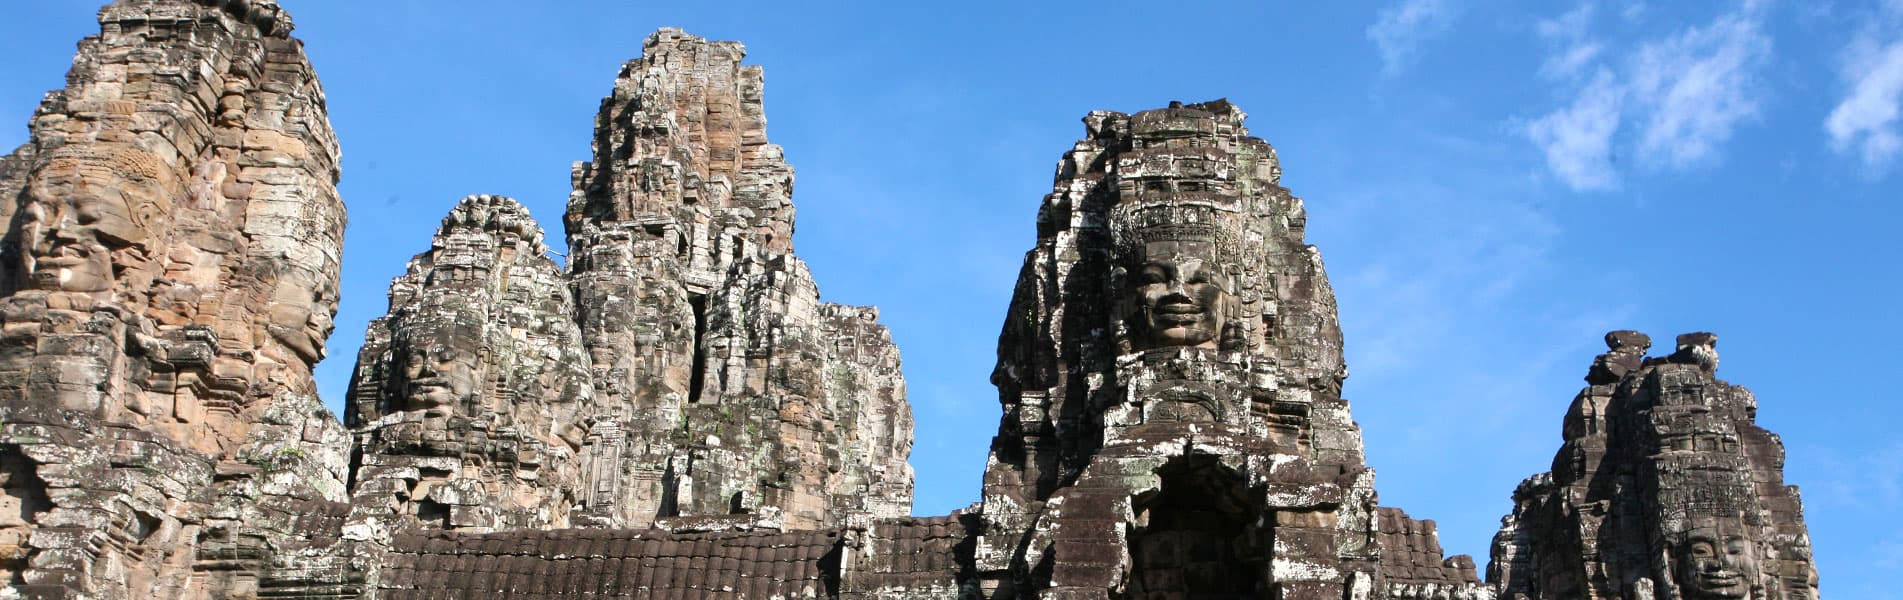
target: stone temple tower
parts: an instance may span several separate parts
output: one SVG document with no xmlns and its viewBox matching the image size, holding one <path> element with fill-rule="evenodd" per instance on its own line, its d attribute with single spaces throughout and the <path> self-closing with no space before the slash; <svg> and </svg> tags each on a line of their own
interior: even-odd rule
<svg viewBox="0 0 1903 600">
<path fill-rule="evenodd" d="M 1339 598 L 1357 590 L 1364 596 L 1380 584 L 1377 512 L 1372 472 L 1364 464 L 1361 437 L 1340 394 L 1345 374 L 1335 300 L 1317 251 L 1304 243 L 1304 204 L 1279 185 L 1280 170 L 1273 147 L 1247 133 L 1240 109 L 1222 100 L 1128 114 L 1094 112 L 1085 119 L 1089 135 L 1060 161 L 1054 189 L 1038 212 L 1038 244 L 1027 256 L 1000 341 L 995 375 L 1005 414 L 990 454 L 980 511 L 984 532 L 975 548 L 974 571 L 989 595 L 1055 597 L 1222 597 Z"/>
<path fill-rule="evenodd" d="M 1317 251 L 1305 242 L 1305 206 L 1281 185 L 1276 150 L 1244 129 L 1244 114 L 1225 100 L 1085 118 L 1087 136 L 1061 158 L 1001 331 L 994 379 L 1003 411 L 977 504 L 946 516 L 912 516 L 912 422 L 898 350 L 875 308 L 828 303 L 793 246 L 792 168 L 766 136 L 761 67 L 742 64 L 746 48 L 663 28 L 620 71 L 595 120 L 591 160 L 573 165 L 563 228 L 568 260 L 552 256 L 546 232 L 516 200 L 481 194 L 460 200 L 390 288 L 390 310 L 365 333 L 340 423 L 317 397 L 311 368 L 324 356 L 337 296 L 345 214 L 324 92 L 276 0 L 115 0 L 99 12 L 100 34 L 82 42 L 66 88 L 45 96 L 23 145 L 0 163 L 0 599 L 295 598 L 390 600 L 451 598 L 838 599 L 1815 600 L 1818 579 L 1796 489 L 1783 483 L 1783 443 L 1756 423 L 1756 397 L 1717 377 L 1716 335 L 1684 334 L 1667 357 L 1645 358 L 1649 337 L 1614 331 L 1567 415 L 1554 467 L 1519 486 L 1483 584 L 1469 556 L 1443 557 L 1434 523 L 1380 504 L 1342 388 L 1346 376 L 1335 300 Z"/>
<path fill-rule="evenodd" d="M 1495 539 L 1487 577 L 1506 599 L 1634 598 L 1792 600 L 1818 598 L 1818 576 L 1797 490 L 1783 481 L 1784 446 L 1778 436 L 1756 425 L 1757 398 L 1748 390 L 1717 378 L 1717 336 L 1708 332 L 1679 335 L 1671 355 L 1646 358 L 1651 338 L 1634 330 L 1607 333 L 1608 352 L 1595 359 L 1564 420 L 1563 443 L 1550 471 L 1526 479 L 1513 494 L 1515 507 Z"/>
</svg>

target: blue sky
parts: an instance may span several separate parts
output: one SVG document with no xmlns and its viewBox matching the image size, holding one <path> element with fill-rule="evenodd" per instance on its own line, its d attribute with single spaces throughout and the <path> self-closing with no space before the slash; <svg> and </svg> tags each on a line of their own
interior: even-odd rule
<svg viewBox="0 0 1903 600">
<path fill-rule="evenodd" d="M 1834 598 L 1889 598 L 1903 560 L 1903 404 L 1891 388 L 1903 327 L 1898 238 L 1903 212 L 1903 2 L 1589 3 L 1421 0 L 1352 3 L 1258 2 L 928 3 L 558 2 L 527 9 L 521 2 L 285 0 L 324 82 L 345 155 L 342 192 L 350 210 L 340 324 L 318 376 L 327 402 L 337 406 L 366 322 L 384 311 L 387 285 L 461 195 L 498 192 L 523 200 L 558 240 L 570 161 L 587 159 L 592 116 L 618 68 L 657 26 L 743 42 L 766 72 L 769 133 L 797 170 L 798 246 L 829 301 L 878 305 L 902 350 L 917 422 L 918 511 L 941 514 L 974 501 L 998 402 L 988 382 L 998 325 L 1056 160 L 1083 131 L 1079 119 L 1092 108 L 1127 111 L 1225 96 L 1252 114 L 1251 130 L 1279 148 L 1287 185 L 1309 202 L 1311 242 L 1320 246 L 1339 295 L 1352 377 L 1346 383 L 1383 502 L 1440 522 L 1445 547 L 1481 558 L 1518 481 L 1549 466 L 1563 413 L 1607 329 L 1645 330 L 1666 350 L 1674 334 L 1707 329 L 1721 334 L 1722 376 L 1758 393 L 1761 425 L 1781 434 L 1789 450 L 1787 480 L 1802 486 L 1825 593 Z M 0 5 L 0 145 L 15 146 L 41 93 L 60 86 L 77 38 L 96 31 L 97 0 L 50 0 Z"/>
</svg>

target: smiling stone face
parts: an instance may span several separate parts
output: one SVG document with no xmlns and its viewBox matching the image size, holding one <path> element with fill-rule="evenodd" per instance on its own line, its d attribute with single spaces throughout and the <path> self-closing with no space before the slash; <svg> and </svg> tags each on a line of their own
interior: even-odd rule
<svg viewBox="0 0 1903 600">
<path fill-rule="evenodd" d="M 1222 275 L 1207 242 L 1160 241 L 1145 244 L 1143 261 L 1128 275 L 1129 292 L 1137 310 L 1128 323 L 1135 339 L 1145 348 L 1176 346 L 1197 346 L 1214 347 L 1222 329 L 1228 292 L 1221 281 Z"/>
<path fill-rule="evenodd" d="M 1678 567 L 1678 582 L 1688 599 L 1754 599 L 1754 581 L 1759 572 L 1755 543 L 1727 527 L 1707 526 L 1694 529 L 1685 535 L 1677 550 Z"/>
<path fill-rule="evenodd" d="M 304 361 L 312 365 L 324 358 L 327 339 L 335 328 L 334 315 L 337 308 L 337 288 L 328 282 L 315 282 L 315 289 L 289 285 L 281 285 L 275 293 L 280 297 L 274 300 L 268 314 L 268 329 L 272 336 Z"/>
<path fill-rule="evenodd" d="M 28 286 L 39 289 L 97 293 L 112 288 L 112 253 L 120 248 L 152 246 L 152 238 L 164 232 L 173 194 L 179 188 L 173 171 L 153 154 L 127 146 L 71 146 L 59 148 L 28 180 L 25 191 L 22 231 Z"/>
<path fill-rule="evenodd" d="M 401 410 L 422 410 L 451 405 L 471 395 L 475 389 L 479 370 L 475 354 L 458 348 L 448 340 L 416 340 L 401 347 L 402 377 L 401 397 L 403 402 Z"/>
</svg>

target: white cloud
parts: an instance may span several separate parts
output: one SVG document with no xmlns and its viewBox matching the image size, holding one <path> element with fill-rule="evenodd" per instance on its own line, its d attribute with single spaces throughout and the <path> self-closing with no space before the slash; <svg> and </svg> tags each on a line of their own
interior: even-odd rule
<svg viewBox="0 0 1903 600">
<path fill-rule="evenodd" d="M 1770 55 L 1771 41 L 1760 29 L 1756 11 L 1748 5 L 1742 12 L 1724 15 L 1706 27 L 1694 28 L 1667 39 L 1642 46 L 1634 56 L 1629 77 L 1634 99 L 1650 108 L 1639 143 L 1640 157 L 1648 161 L 1661 160 L 1671 167 L 1683 167 L 1712 158 L 1742 120 L 1755 116 L 1760 108 L 1757 74 Z"/>
<path fill-rule="evenodd" d="M 1400 4 L 1382 9 L 1377 15 L 1376 21 L 1367 28 L 1366 35 L 1377 47 L 1383 62 L 1383 73 L 1391 75 L 1398 72 L 1413 62 L 1419 46 L 1428 39 L 1443 33 L 1450 28 L 1458 7 L 1447 0 L 1403 0 Z"/>
<path fill-rule="evenodd" d="M 1590 25 L 1596 10 L 1596 5 L 1591 2 L 1584 2 L 1568 12 L 1550 19 L 1542 19 L 1536 22 L 1535 29 L 1540 36 L 1547 39 L 1566 40 L 1583 38 L 1586 30 Z"/>
<path fill-rule="evenodd" d="M 1761 89 L 1757 74 L 1769 63 L 1771 40 L 1761 29 L 1760 4 L 1749 1 L 1735 12 L 1725 13 L 1701 27 L 1693 27 L 1662 38 L 1625 45 L 1637 48 L 1625 56 L 1607 57 L 1606 48 L 1622 46 L 1602 44 L 1592 33 L 1595 5 L 1584 2 L 1561 16 L 1536 22 L 1535 31 L 1553 49 L 1540 68 L 1541 76 L 1559 83 L 1569 99 L 1566 105 L 1526 122 L 1522 132 L 1543 151 L 1550 172 L 1575 191 L 1615 189 L 1620 178 L 1613 162 L 1622 127 L 1629 119 L 1637 138 L 1636 153 L 1644 164 L 1675 170 L 1715 160 L 1739 124 L 1759 114 Z"/>
<path fill-rule="evenodd" d="M 1649 10 L 1649 6 L 1643 2 L 1632 2 L 1621 10 L 1621 17 L 1626 21 L 1630 23 L 1637 23 L 1643 21 L 1646 15 Z"/>
<path fill-rule="evenodd" d="M 1903 39 L 1878 48 L 1868 37 L 1853 43 L 1842 68 L 1842 74 L 1849 87 L 1847 94 L 1830 113 L 1824 124 L 1832 145 L 1837 151 L 1858 154 L 1868 168 L 1883 169 L 1903 148 L 1903 138 L 1899 137 L 1897 122 L 1903 109 Z M 1903 5 L 1903 0 L 1897 0 L 1896 4 Z"/>
<path fill-rule="evenodd" d="M 1354 267 L 1332 274 L 1345 325 L 1350 329 L 1348 350 L 1351 369 L 1365 378 L 1391 376 L 1443 356 L 1447 349 L 1434 347 L 1448 338 L 1474 334 L 1477 323 L 1462 323 L 1463 315 L 1490 314 L 1510 301 L 1526 281 L 1547 269 L 1550 250 L 1561 234 L 1560 225 L 1523 198 L 1512 184 L 1492 179 L 1480 169 L 1437 171 L 1438 182 L 1403 175 L 1366 183 L 1355 193 L 1337 199 L 1331 223 L 1348 234 L 1347 243 L 1380 241 L 1375 249 L 1358 258 Z M 1407 197 L 1406 210 L 1397 210 L 1393 199 Z"/>
<path fill-rule="evenodd" d="M 1804 486 L 1806 500 L 1829 508 L 1865 511 L 1884 509 L 1903 503 L 1903 442 L 1895 442 L 1888 445 L 1848 457 L 1828 449 L 1803 457 L 1805 468 L 1792 470 L 1816 474 L 1814 481 Z"/>
<path fill-rule="evenodd" d="M 1550 57 L 1541 64 L 1540 75 L 1554 79 L 1567 79 L 1575 77 L 1583 71 L 1585 67 L 1598 57 L 1603 48 L 1596 42 L 1584 41 L 1570 46 L 1563 52 Z"/>
<path fill-rule="evenodd" d="M 1540 74 L 1551 79 L 1565 80 L 1579 76 L 1585 67 L 1599 56 L 1602 50 L 1602 45 L 1587 35 L 1596 10 L 1595 4 L 1587 2 L 1558 17 L 1538 21 L 1535 26 L 1540 37 L 1556 45 L 1560 49 L 1541 64 Z"/>
<path fill-rule="evenodd" d="M 1624 99 L 1624 89 L 1616 84 L 1610 72 L 1602 68 L 1569 107 L 1550 113 L 1531 122 L 1525 128 L 1526 133 L 1543 151 L 1548 167 L 1572 189 L 1580 191 L 1613 189 L 1618 183 L 1616 171 L 1612 163 L 1611 149 L 1613 137 L 1618 128 Z"/>
</svg>

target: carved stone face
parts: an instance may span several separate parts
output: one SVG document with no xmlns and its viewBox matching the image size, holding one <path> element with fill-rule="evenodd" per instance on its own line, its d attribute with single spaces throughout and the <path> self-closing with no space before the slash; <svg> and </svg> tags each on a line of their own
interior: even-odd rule
<svg viewBox="0 0 1903 600">
<path fill-rule="evenodd" d="M 1722 527 L 1700 527 L 1687 533 L 1678 549 L 1678 581 L 1688 599 L 1749 599 L 1753 597 L 1754 581 L 1759 574 L 1755 545 L 1745 537 Z"/>
<path fill-rule="evenodd" d="M 330 285 L 324 284 L 306 295 L 301 289 L 287 286 L 279 294 L 290 297 L 274 301 L 269 316 L 269 330 L 274 338 L 306 361 L 313 364 L 325 356 L 325 343 L 335 327 L 333 319 L 336 308 L 335 294 Z"/>
<path fill-rule="evenodd" d="M 62 148 L 30 176 L 26 186 L 23 230 L 28 282 L 33 288 L 85 292 L 103 291 L 113 286 L 112 252 L 117 249 L 151 244 L 151 238 L 162 231 L 175 186 L 170 169 L 152 154 L 129 147 L 103 148 Z"/>
<path fill-rule="evenodd" d="M 110 289 L 113 282 L 111 271 L 111 250 L 76 228 L 67 227 L 43 230 L 29 242 L 27 263 L 28 285 L 35 289 L 56 290 L 78 292 L 96 292 Z M 29 219 L 33 218 L 33 213 L 29 213 Z"/>
<path fill-rule="evenodd" d="M 418 410 L 450 405 L 469 396 L 475 390 L 478 371 L 474 354 L 457 349 L 454 344 L 415 344 L 407 347 L 403 355 L 402 390 L 405 410 Z"/>
<path fill-rule="evenodd" d="M 1144 260 L 1128 274 L 1130 294 L 1136 309 L 1130 324 L 1133 334 L 1144 348 L 1175 346 L 1215 346 L 1224 324 L 1228 295 L 1222 282 L 1223 276 L 1207 242 L 1169 241 L 1146 243 Z"/>
</svg>

